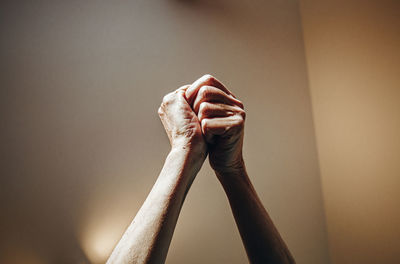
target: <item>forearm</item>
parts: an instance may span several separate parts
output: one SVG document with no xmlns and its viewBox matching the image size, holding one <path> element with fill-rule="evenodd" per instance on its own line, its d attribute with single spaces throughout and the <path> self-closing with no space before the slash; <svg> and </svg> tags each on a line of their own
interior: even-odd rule
<svg viewBox="0 0 400 264">
<path fill-rule="evenodd" d="M 185 149 L 175 148 L 169 153 L 162 170 L 156 182 L 147 198 L 110 257 L 107 263 L 164 263 L 180 210 L 186 195 L 195 176 L 199 170 L 204 159 L 197 159 Z"/>
<path fill-rule="evenodd" d="M 249 259 L 251 263 L 295 263 L 287 247 L 278 232 L 256 193 L 244 166 L 239 170 L 222 173 L 217 173 L 226 193 L 236 222 Z"/>
</svg>

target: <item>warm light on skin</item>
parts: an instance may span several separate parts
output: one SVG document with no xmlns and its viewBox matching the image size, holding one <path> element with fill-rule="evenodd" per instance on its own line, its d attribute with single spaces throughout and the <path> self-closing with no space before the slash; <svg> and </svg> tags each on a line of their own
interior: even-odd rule
<svg viewBox="0 0 400 264">
<path fill-rule="evenodd" d="M 105 263 L 113 249 L 120 239 L 125 230 L 134 216 L 139 206 L 139 202 L 134 196 L 121 195 L 121 188 L 118 190 L 110 190 L 104 194 L 104 190 L 98 190 L 91 198 L 87 205 L 86 216 L 82 221 L 82 225 L 80 230 L 79 238 L 82 249 L 92 264 Z"/>
<path fill-rule="evenodd" d="M 90 225 L 83 235 L 82 240 L 82 247 L 87 256 L 92 263 L 104 263 L 107 259 L 113 249 L 115 245 L 118 241 L 125 228 L 124 224 L 116 219 L 101 219 L 99 223 L 92 223 L 92 227 Z"/>
</svg>

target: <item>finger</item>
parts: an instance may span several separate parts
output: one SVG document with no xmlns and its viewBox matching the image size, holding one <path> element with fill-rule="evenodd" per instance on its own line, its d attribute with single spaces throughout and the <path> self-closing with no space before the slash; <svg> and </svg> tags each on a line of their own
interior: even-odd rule
<svg viewBox="0 0 400 264">
<path fill-rule="evenodd" d="M 179 95 L 179 97 L 183 97 L 185 100 L 187 104 L 187 100 L 185 95 L 186 91 L 190 86 L 191 85 L 184 85 L 180 87 L 174 91 L 174 93 Z"/>
<path fill-rule="evenodd" d="M 234 96 L 223 84 L 214 77 L 212 75 L 206 74 L 195 81 L 186 91 L 186 97 L 189 103 L 191 106 L 196 96 L 198 91 L 202 86 L 207 85 L 216 87 L 228 94 L 232 94 L 232 96 Z"/>
<path fill-rule="evenodd" d="M 164 102 L 168 101 L 172 98 L 177 94 L 182 92 L 182 90 L 184 94 L 185 93 L 187 89 L 188 89 L 190 85 L 184 85 L 180 87 L 174 91 L 173 91 L 169 93 L 164 96 L 162 101 Z"/>
<path fill-rule="evenodd" d="M 241 113 L 243 110 L 237 106 L 233 106 L 224 104 L 205 102 L 204 102 L 200 104 L 198 115 L 198 118 L 200 122 L 205 118 L 226 117 L 231 116 L 237 113 Z"/>
<path fill-rule="evenodd" d="M 160 111 L 164 106 L 168 105 L 177 100 L 179 102 L 188 106 L 189 109 L 192 109 L 191 108 L 187 102 L 185 95 L 185 91 L 187 90 L 190 85 L 184 85 L 174 91 L 171 92 L 167 94 L 163 97 L 161 105 L 158 112 L 160 116 L 162 113 L 162 111 Z"/>
<path fill-rule="evenodd" d="M 178 88 L 175 92 L 182 91 L 186 92 L 186 90 L 191 86 L 188 84 L 186 85 L 184 85 Z"/>
<path fill-rule="evenodd" d="M 178 99 L 181 103 L 186 105 L 188 106 L 190 110 L 192 110 L 190 106 L 187 101 L 185 94 L 186 91 L 189 86 L 188 84 L 187 86 L 183 86 L 176 90 L 176 94 L 178 98 Z"/>
<path fill-rule="evenodd" d="M 198 114 L 199 107 L 202 102 L 214 102 L 226 104 L 231 105 L 236 105 L 240 107 L 240 108 L 244 108 L 242 102 L 231 96 L 219 89 L 211 86 L 204 86 L 200 88 L 193 104 L 193 108 L 196 114 L 197 112 Z"/>
<path fill-rule="evenodd" d="M 227 137 L 232 135 L 237 134 L 243 129 L 244 125 L 244 119 L 239 115 L 234 115 L 232 116 L 226 117 L 210 118 L 206 118 L 201 121 L 201 126 L 202 132 L 205 137 L 208 143 L 212 143 L 215 137 L 216 136 Z"/>
</svg>

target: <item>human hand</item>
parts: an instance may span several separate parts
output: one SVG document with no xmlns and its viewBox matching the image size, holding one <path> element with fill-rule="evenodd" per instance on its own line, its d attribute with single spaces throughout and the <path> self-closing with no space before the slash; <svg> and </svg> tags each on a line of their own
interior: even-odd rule
<svg viewBox="0 0 400 264">
<path fill-rule="evenodd" d="M 186 85 L 164 96 L 162 103 L 158 110 L 158 113 L 169 139 L 172 149 L 176 149 L 189 151 L 191 155 L 195 154 L 201 156 L 205 159 L 207 152 L 207 145 L 203 136 L 198 118 L 188 103 L 185 96 L 185 92 L 190 86 Z"/>
<path fill-rule="evenodd" d="M 185 93 L 187 100 L 197 115 L 200 122 L 202 131 L 208 144 L 209 160 L 212 167 L 220 178 L 226 173 L 242 169 L 244 165 L 242 154 L 242 150 L 244 131 L 245 113 L 242 102 L 237 99 L 225 86 L 211 75 L 205 75 L 199 79 L 187 89 Z"/>
</svg>

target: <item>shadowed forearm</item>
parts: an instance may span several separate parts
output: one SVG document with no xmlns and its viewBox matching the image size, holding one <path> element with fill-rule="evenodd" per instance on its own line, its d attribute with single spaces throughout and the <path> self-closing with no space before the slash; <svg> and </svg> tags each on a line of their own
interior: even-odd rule
<svg viewBox="0 0 400 264">
<path fill-rule="evenodd" d="M 183 149 L 173 149 L 169 154 L 166 160 L 163 168 L 156 182 L 147 198 L 132 222 L 111 255 L 107 263 L 164 263 L 179 214 L 187 192 L 204 159 L 195 158 Z"/>
<path fill-rule="evenodd" d="M 222 173 L 216 173 L 221 182 L 226 193 L 238 228 L 250 262 L 254 264 L 262 263 L 265 264 L 295 263 L 295 262 L 288 249 L 261 202 L 248 176 L 245 168 L 243 166 L 240 170 Z"/>
</svg>

